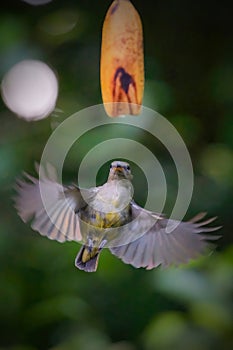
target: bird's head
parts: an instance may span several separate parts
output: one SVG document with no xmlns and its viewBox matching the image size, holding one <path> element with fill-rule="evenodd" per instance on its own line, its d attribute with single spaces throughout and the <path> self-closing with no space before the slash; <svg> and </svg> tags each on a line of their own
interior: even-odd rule
<svg viewBox="0 0 233 350">
<path fill-rule="evenodd" d="M 132 177 L 130 166 L 128 163 L 121 161 L 113 161 L 110 166 L 110 168 L 108 180 L 126 179 L 131 181 L 133 176 Z"/>
</svg>

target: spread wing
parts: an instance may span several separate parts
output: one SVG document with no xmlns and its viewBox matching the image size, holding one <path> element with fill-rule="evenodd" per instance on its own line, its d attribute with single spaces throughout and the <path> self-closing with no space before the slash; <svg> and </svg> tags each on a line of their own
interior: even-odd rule
<svg viewBox="0 0 233 350">
<path fill-rule="evenodd" d="M 31 227 L 42 235 L 54 240 L 61 242 L 73 240 L 76 241 L 81 241 L 81 236 L 78 215 L 75 214 L 78 210 L 86 205 L 79 188 L 75 186 L 66 187 L 58 183 L 56 172 L 54 168 L 50 165 L 47 165 L 46 169 L 40 169 L 40 179 L 33 177 L 26 173 L 24 173 L 24 179 L 17 180 L 15 188 L 16 188 L 17 194 L 15 198 L 15 206 L 19 215 L 24 222 L 27 222 L 31 220 Z M 89 197 L 95 195 L 92 190 L 82 190 L 82 194 L 85 191 L 85 196 Z"/>
<path fill-rule="evenodd" d="M 211 218 L 204 221 L 200 221 L 205 217 L 206 213 L 200 213 L 191 220 L 187 222 L 181 222 L 163 217 L 158 218 L 151 228 L 143 235 L 139 238 L 127 244 L 112 248 L 110 250 L 114 255 L 118 257 L 124 262 L 132 265 L 137 268 L 142 267 L 149 269 L 155 268 L 160 265 L 164 267 L 186 263 L 191 259 L 193 259 L 206 252 L 210 244 L 208 241 L 213 241 L 221 237 L 209 233 L 217 230 L 221 227 L 205 227 L 217 218 Z M 155 217 L 154 213 L 145 210 L 133 202 L 131 206 L 132 208 L 132 217 L 133 219 L 140 214 L 141 219 L 139 224 L 143 231 L 151 217 Z M 175 224 L 177 224 L 173 231 L 169 232 L 166 228 Z M 138 225 L 137 220 L 134 224 Z"/>
</svg>

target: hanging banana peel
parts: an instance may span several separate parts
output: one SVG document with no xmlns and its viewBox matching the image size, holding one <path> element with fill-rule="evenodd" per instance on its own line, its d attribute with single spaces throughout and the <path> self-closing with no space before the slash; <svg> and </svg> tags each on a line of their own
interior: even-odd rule
<svg viewBox="0 0 233 350">
<path fill-rule="evenodd" d="M 108 10 L 104 21 L 102 33 L 101 58 L 100 65 L 100 76 L 102 96 L 103 101 L 106 112 L 110 117 L 117 117 L 123 115 L 136 115 L 140 114 L 144 87 L 144 66 L 143 41 L 142 24 L 138 13 L 132 4 L 129 0 L 114 0 Z"/>
</svg>

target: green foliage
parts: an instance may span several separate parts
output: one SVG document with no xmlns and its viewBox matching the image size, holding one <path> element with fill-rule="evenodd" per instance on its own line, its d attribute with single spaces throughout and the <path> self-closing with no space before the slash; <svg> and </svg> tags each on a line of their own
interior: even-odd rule
<svg viewBox="0 0 233 350">
<path fill-rule="evenodd" d="M 163 114 L 175 125 L 189 148 L 193 162 L 195 175 L 194 194 L 188 216 L 203 210 L 219 217 L 218 221 L 223 227 L 218 252 L 178 269 L 148 271 L 138 270 L 124 264 L 107 252 L 102 253 L 98 270 L 95 274 L 88 274 L 74 269 L 74 258 L 80 246 L 75 243 L 59 244 L 42 237 L 20 221 L 13 206 L 12 200 L 15 177 L 19 176 L 22 170 L 33 172 L 34 161 L 39 161 L 45 144 L 56 125 L 72 113 L 90 105 L 101 103 L 99 80 L 99 54 L 102 22 L 110 1 L 67 1 L 61 0 L 42 6 L 31 6 L 21 1 L 1 4 L 0 25 L 0 72 L 2 76 L 9 67 L 23 58 L 43 59 L 56 69 L 59 79 L 60 90 L 57 106 L 63 113 L 35 123 L 28 123 L 19 119 L 6 109 L 2 101 L 0 107 L 0 259 L 1 263 L 0 278 L 0 350 L 133 350 L 137 349 L 154 350 L 213 350 L 233 348 L 232 329 L 233 262 L 232 235 L 233 184 L 232 179 L 232 130 L 232 57 L 228 50 L 232 36 L 232 19 L 227 8 L 223 3 L 204 2 L 158 2 L 132 1 L 142 16 L 144 27 L 146 74 L 145 104 Z M 87 150 L 98 142 L 103 135 L 93 132 L 71 151 L 66 161 L 64 179 L 75 182 L 77 165 Z M 132 137 L 145 144 L 160 158 L 164 169 L 169 169 L 168 180 L 169 196 L 167 206 L 174 201 L 176 174 L 169 170 L 171 161 L 157 144 L 151 142 L 147 135 L 130 129 Z M 136 169 L 138 176 L 135 180 L 137 202 L 143 203 L 146 195 L 137 188 L 146 188 L 140 178 L 140 171 Z M 106 180 L 106 171 L 100 170 L 98 183 Z M 69 24 L 77 21 L 74 30 Z M 122 137 L 120 128 L 115 137 Z"/>
</svg>

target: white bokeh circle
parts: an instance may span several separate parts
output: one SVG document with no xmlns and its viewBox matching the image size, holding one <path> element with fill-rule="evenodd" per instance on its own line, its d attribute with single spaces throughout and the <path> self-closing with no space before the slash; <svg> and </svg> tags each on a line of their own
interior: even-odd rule
<svg viewBox="0 0 233 350">
<path fill-rule="evenodd" d="M 34 121 L 42 119 L 46 117 L 54 110 L 58 94 L 58 81 L 56 76 L 52 69 L 44 62 L 37 60 L 28 59 L 19 62 L 12 67 L 10 69 L 5 75 L 1 83 L 1 91 L 2 97 L 7 107 L 18 116 L 28 121 Z"/>
<path fill-rule="evenodd" d="M 22 0 L 22 1 L 34 6 L 44 5 L 53 1 L 54 0 Z"/>
</svg>

